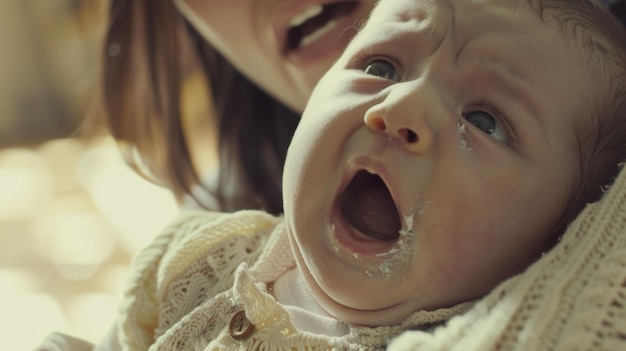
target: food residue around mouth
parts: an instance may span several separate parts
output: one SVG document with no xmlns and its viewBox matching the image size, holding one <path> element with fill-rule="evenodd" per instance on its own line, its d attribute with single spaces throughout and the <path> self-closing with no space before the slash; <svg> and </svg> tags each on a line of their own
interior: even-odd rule
<svg viewBox="0 0 626 351">
<path fill-rule="evenodd" d="M 335 239 L 331 240 L 335 253 L 342 255 L 347 255 L 354 261 L 355 261 L 364 268 L 363 273 L 369 277 L 381 276 L 387 278 L 392 276 L 397 266 L 408 261 L 411 256 L 414 245 L 414 233 L 413 228 L 414 214 L 403 216 L 403 224 L 401 228 L 398 232 L 398 240 L 390 247 L 385 251 L 372 256 L 367 256 L 354 252 L 349 253 L 346 249 L 341 247 Z"/>
<path fill-rule="evenodd" d="M 459 120 L 457 124 L 457 134 L 459 138 L 460 147 L 466 154 L 471 155 L 473 152 L 472 148 L 468 146 L 467 141 L 465 137 L 466 133 L 466 127 L 465 123 L 461 120 Z"/>
<path fill-rule="evenodd" d="M 388 250 L 382 253 L 377 254 L 376 257 L 381 260 L 376 263 L 371 263 L 369 267 L 365 269 L 365 274 L 372 277 L 376 274 L 381 274 L 383 277 L 388 278 L 392 275 L 396 267 L 400 264 L 408 261 L 412 253 L 413 241 L 413 222 L 414 214 L 404 216 L 404 223 L 401 230 L 399 232 L 400 237 L 396 244 Z"/>
</svg>

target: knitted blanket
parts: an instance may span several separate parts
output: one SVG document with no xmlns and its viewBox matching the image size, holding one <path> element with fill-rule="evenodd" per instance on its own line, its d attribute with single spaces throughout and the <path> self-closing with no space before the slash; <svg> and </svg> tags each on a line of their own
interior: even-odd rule
<svg viewBox="0 0 626 351">
<path fill-rule="evenodd" d="M 525 272 L 506 281 L 477 303 L 467 312 L 452 319 L 445 325 L 432 332 L 406 331 L 391 341 L 387 350 L 397 351 L 406 350 L 461 350 L 465 351 L 508 350 L 569 350 L 608 350 L 619 351 L 626 350 L 626 168 L 619 176 L 600 201 L 589 205 L 570 226 L 560 243 Z M 89 346 L 66 337 L 59 343 L 49 337 L 38 349 L 78 351 L 91 350 Z M 153 315 L 145 322 L 154 323 L 155 319 Z"/>
<path fill-rule="evenodd" d="M 588 205 L 567 230 L 560 243 L 525 272 L 506 281 L 479 302 L 465 314 L 454 318 L 445 326 L 432 333 L 409 331 L 396 338 L 389 346 L 389 350 L 534 350 L 626 350 L 626 170 L 623 169 L 614 183 L 599 202 Z"/>
</svg>

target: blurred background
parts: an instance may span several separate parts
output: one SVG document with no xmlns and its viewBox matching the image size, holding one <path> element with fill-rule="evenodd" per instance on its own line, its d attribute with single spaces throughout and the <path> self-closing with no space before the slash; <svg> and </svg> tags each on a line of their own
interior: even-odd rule
<svg viewBox="0 0 626 351">
<path fill-rule="evenodd" d="M 100 45 L 104 30 L 107 0 L 0 0 L 0 350 L 31 350 L 51 331 L 63 332 L 95 342 L 100 340 L 113 322 L 132 258 L 177 212 L 175 202 L 168 192 L 154 186 L 135 175 L 122 161 L 113 142 L 107 137 L 86 141 L 78 137 L 81 123 L 88 112 L 98 78 Z"/>
</svg>

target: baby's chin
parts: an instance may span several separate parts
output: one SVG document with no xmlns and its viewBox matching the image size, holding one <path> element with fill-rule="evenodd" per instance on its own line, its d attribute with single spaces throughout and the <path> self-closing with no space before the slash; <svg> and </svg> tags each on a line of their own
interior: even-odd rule
<svg viewBox="0 0 626 351">
<path fill-rule="evenodd" d="M 384 293 L 388 290 L 383 287 L 377 287 L 375 279 L 369 281 L 365 284 L 355 284 L 348 279 L 344 280 L 339 276 L 332 281 L 326 282 L 334 288 L 318 285 L 307 272 L 306 274 L 307 284 L 313 297 L 324 311 L 331 316 L 348 324 L 371 327 L 396 325 L 402 322 L 415 311 L 420 308 L 416 300 L 403 301 Z"/>
<path fill-rule="evenodd" d="M 345 299 L 340 303 L 328 294 L 318 291 L 315 297 L 322 308 L 331 316 L 347 324 L 366 327 L 387 327 L 403 325 L 408 326 L 424 323 L 429 325 L 446 320 L 467 310 L 479 298 L 484 295 L 469 297 L 467 299 L 443 301 L 433 301 L 429 303 L 415 298 L 419 293 L 409 296 L 405 299 L 399 298 L 395 300 L 388 299 L 382 302 L 373 298 Z M 357 288 L 353 296 L 360 296 L 361 291 Z M 361 306 L 356 308 L 350 306 Z"/>
<path fill-rule="evenodd" d="M 361 326 L 374 327 L 399 325 L 409 317 L 414 311 L 414 307 L 406 303 L 402 303 L 381 308 L 365 309 L 360 309 L 352 308 L 348 305 L 340 304 L 332 300 L 321 304 L 324 309 L 332 316 L 348 324 Z"/>
</svg>

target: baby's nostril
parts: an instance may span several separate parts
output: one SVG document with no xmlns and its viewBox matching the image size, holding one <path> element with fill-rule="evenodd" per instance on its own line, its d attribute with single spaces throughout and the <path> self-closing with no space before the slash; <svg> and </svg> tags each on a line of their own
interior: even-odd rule
<svg viewBox="0 0 626 351">
<path fill-rule="evenodd" d="M 410 129 L 407 128 L 403 128 L 398 131 L 401 137 L 408 143 L 414 143 L 418 141 L 419 140 L 418 136 L 415 132 Z"/>
<path fill-rule="evenodd" d="M 376 129 L 380 131 L 385 131 L 386 129 L 386 125 L 383 119 L 381 118 L 379 119 L 377 119 L 373 122 Z"/>
</svg>

